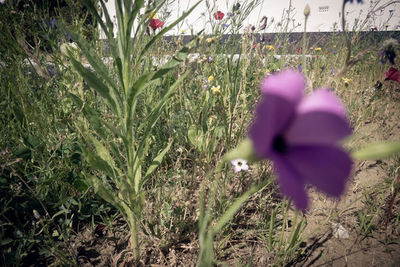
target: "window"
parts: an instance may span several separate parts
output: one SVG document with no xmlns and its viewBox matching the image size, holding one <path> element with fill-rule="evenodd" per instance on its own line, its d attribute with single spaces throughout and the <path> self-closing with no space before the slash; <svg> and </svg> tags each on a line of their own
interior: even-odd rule
<svg viewBox="0 0 400 267">
<path fill-rule="evenodd" d="M 322 13 L 328 12 L 329 8 L 329 6 L 320 6 L 319 8 L 319 12 Z"/>
</svg>

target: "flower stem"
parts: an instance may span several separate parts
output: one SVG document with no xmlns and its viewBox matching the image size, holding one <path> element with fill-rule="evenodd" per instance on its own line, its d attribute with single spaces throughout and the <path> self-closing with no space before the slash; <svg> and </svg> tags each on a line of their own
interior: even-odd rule
<svg viewBox="0 0 400 267">
<path fill-rule="evenodd" d="M 140 257 L 140 253 L 138 239 L 137 223 L 135 215 L 131 212 L 127 214 L 128 218 L 128 223 L 130 230 L 131 234 L 130 239 L 130 244 L 132 249 L 134 261 L 136 263 L 139 261 Z"/>
</svg>

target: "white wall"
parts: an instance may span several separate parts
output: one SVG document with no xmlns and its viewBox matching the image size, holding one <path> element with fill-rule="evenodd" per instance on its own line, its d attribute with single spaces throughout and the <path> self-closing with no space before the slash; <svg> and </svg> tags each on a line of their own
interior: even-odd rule
<svg viewBox="0 0 400 267">
<path fill-rule="evenodd" d="M 336 29 L 341 29 L 341 0 L 259 0 L 259 4 L 244 21 L 244 26 L 251 24 L 258 28 L 260 19 L 264 16 L 268 17 L 268 27 L 262 32 L 278 32 L 282 30 L 282 26 L 279 26 L 282 16 L 289 7 L 290 2 L 292 6 L 292 10 L 290 13 L 290 19 L 289 30 L 299 32 L 303 31 L 304 19 L 303 11 L 306 4 L 309 4 L 311 12 L 307 25 L 307 31 L 333 31 L 335 23 L 337 25 Z M 396 2 L 380 11 L 370 14 L 371 16 L 363 30 L 369 30 L 373 27 L 377 27 L 380 30 L 400 30 L 400 0 L 364 0 L 364 4 L 359 4 L 355 0 L 351 3 L 346 4 L 346 17 L 348 24 L 348 28 L 352 29 L 356 19 L 360 21 L 364 21 L 372 6 L 379 7 L 391 2 Z M 242 6 L 251 1 L 250 0 L 204 0 L 189 16 L 185 21 L 169 32 L 169 35 L 175 35 L 180 34 L 183 29 L 187 35 L 192 27 L 195 33 L 204 28 L 208 34 L 212 32 L 211 22 L 216 23 L 212 15 L 215 11 L 219 10 L 225 13 L 224 21 L 219 22 L 223 24 L 230 24 L 227 14 L 235 3 L 240 2 Z M 160 18 L 169 13 L 166 23 L 170 23 L 194 4 L 197 0 L 167 0 L 168 4 L 159 13 Z M 109 12 L 113 15 L 115 14 L 114 0 L 109 0 L 107 4 Z M 207 9 L 206 1 L 210 4 L 211 11 Z"/>
</svg>

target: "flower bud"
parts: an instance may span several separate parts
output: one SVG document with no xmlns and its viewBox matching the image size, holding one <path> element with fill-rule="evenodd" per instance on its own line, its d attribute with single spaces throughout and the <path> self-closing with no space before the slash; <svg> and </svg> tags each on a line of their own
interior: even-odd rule
<svg viewBox="0 0 400 267">
<path fill-rule="evenodd" d="M 310 15 L 310 7 L 307 3 L 304 9 L 304 16 L 307 17 Z"/>
</svg>

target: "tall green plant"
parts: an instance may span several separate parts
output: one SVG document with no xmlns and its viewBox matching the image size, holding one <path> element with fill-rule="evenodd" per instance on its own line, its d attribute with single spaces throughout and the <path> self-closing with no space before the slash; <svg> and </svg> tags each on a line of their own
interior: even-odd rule
<svg viewBox="0 0 400 267">
<path fill-rule="evenodd" d="M 71 31 L 70 36 L 78 45 L 82 53 L 87 59 L 94 71 L 85 68 L 79 60 L 74 57 L 73 51 L 69 50 L 72 65 L 83 78 L 86 83 L 100 95 L 105 107 L 106 116 L 102 117 L 97 115 L 94 109 L 80 96 L 71 94 L 72 99 L 82 111 L 86 120 L 82 120 L 76 123 L 77 128 L 87 143 L 88 147 L 82 149 L 85 158 L 94 170 L 92 174 L 85 175 L 87 181 L 101 197 L 117 208 L 126 220 L 131 232 L 130 242 L 136 262 L 140 256 L 138 237 L 139 222 L 145 201 L 143 185 L 161 162 L 171 147 L 171 142 L 152 160 L 148 160 L 151 132 L 161 114 L 168 99 L 188 74 L 189 70 L 183 73 L 164 93 L 157 102 L 147 103 L 151 108 L 148 113 L 141 109 L 142 103 L 137 103 L 143 101 L 142 92 L 153 85 L 181 63 L 186 57 L 193 42 L 189 43 L 174 55 L 171 60 L 157 70 L 146 68 L 147 61 L 146 56 L 149 52 L 152 45 L 169 30 L 183 20 L 199 3 L 198 1 L 195 5 L 174 22 L 157 33 L 148 37 L 145 32 L 151 18 L 150 11 L 157 11 L 164 2 L 158 1 L 151 7 L 144 4 L 144 0 L 128 1 L 116 0 L 115 5 L 117 21 L 117 36 L 114 40 L 114 26 L 103 0 L 100 3 L 105 22 L 92 1 L 85 0 L 85 3 L 99 24 L 106 37 L 110 50 L 113 63 L 111 70 L 104 63 L 94 48 L 83 37 Z M 141 8 L 145 8 L 145 13 L 142 17 L 138 15 Z M 145 162 L 151 162 L 148 168 L 144 171 Z"/>
</svg>

